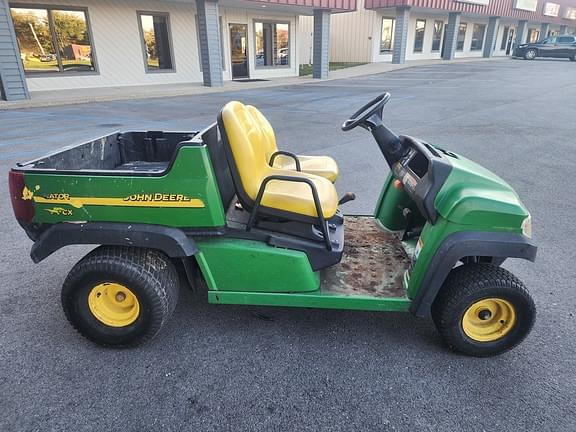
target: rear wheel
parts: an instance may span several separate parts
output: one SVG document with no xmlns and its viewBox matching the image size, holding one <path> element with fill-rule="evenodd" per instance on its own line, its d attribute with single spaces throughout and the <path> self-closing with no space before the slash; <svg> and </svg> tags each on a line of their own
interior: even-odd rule
<svg viewBox="0 0 576 432">
<path fill-rule="evenodd" d="M 570 58 L 570 61 L 576 61 L 576 52 L 572 54 Z"/>
<path fill-rule="evenodd" d="M 167 321 L 176 306 L 179 288 L 178 274 L 169 258 L 161 252 L 153 250 L 124 247 L 102 246 L 91 252 L 73 267 L 65 281 L 62 290 L 62 303 L 65 315 L 74 328 L 85 337 L 99 345 L 122 347 L 142 344 L 156 335 Z"/>
<path fill-rule="evenodd" d="M 534 49 L 528 49 L 523 57 L 527 60 L 531 60 L 535 59 L 537 55 L 537 51 Z"/>
<path fill-rule="evenodd" d="M 448 277 L 433 305 L 432 312 L 434 321 L 444 341 L 454 350 L 473 356 L 485 357 L 499 354 L 511 349 L 522 341 L 529 334 L 535 319 L 535 306 L 533 301 L 522 282 L 507 270 L 490 264 L 467 264 L 454 269 Z"/>
</svg>

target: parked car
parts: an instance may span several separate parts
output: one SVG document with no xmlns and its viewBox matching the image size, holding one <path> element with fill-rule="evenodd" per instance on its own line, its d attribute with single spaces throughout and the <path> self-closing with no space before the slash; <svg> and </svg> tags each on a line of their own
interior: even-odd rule
<svg viewBox="0 0 576 432">
<path fill-rule="evenodd" d="M 568 58 L 572 61 L 576 61 L 576 36 L 572 35 L 564 35 L 560 36 L 553 36 L 538 42 L 518 45 L 514 50 L 513 57 L 520 57 L 528 60 L 532 60 L 538 57 Z"/>
</svg>

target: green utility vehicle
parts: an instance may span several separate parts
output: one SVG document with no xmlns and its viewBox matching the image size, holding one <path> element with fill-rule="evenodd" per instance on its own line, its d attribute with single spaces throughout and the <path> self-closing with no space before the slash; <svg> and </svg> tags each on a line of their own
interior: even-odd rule
<svg viewBox="0 0 576 432">
<path fill-rule="evenodd" d="M 408 312 L 420 317 L 431 316 L 445 342 L 453 349 L 474 356 L 495 355 L 516 346 L 529 333 L 535 318 L 535 305 L 521 281 L 500 266 L 508 256 L 535 261 L 536 248 L 531 242 L 531 217 L 513 189 L 499 177 L 462 156 L 408 136 L 397 136 L 382 123 L 383 107 L 391 96 L 386 92 L 365 105 L 341 126 L 344 132 L 359 126 L 371 132 L 391 170 L 372 216 L 344 216 L 339 207 L 355 197 L 350 192 L 339 200 L 334 185 L 339 174 L 337 162 L 326 156 L 302 156 L 277 149 L 274 130 L 257 108 L 234 101 L 224 106 L 215 123 L 200 132 L 125 132 L 112 134 L 14 167 L 9 174 L 11 199 L 16 218 L 33 242 L 31 257 L 37 263 L 64 246 L 74 244 L 100 245 L 76 264 L 67 277 L 62 288 L 62 304 L 66 317 L 83 336 L 105 346 L 133 346 L 154 338 L 174 310 L 181 280 L 187 280 L 192 287 L 207 286 L 209 303 Z"/>
</svg>

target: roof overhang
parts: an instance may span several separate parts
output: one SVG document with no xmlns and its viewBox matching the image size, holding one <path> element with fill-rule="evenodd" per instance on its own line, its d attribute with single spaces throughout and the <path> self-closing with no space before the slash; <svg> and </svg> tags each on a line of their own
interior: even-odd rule
<svg viewBox="0 0 576 432">
<path fill-rule="evenodd" d="M 333 13 L 356 11 L 356 0 L 220 0 L 219 5 L 226 7 L 230 7 L 250 9 L 258 9 L 276 11 L 281 11 L 293 14 L 304 15 L 313 15 L 313 10 L 318 9 L 329 10 Z"/>
</svg>

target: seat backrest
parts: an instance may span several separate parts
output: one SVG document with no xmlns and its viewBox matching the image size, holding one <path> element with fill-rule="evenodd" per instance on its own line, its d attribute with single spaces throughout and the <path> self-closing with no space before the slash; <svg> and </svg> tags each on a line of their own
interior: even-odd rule
<svg viewBox="0 0 576 432">
<path fill-rule="evenodd" d="M 218 130 L 217 124 L 214 123 L 197 135 L 194 139 L 199 139 L 207 146 L 209 153 L 212 166 L 216 179 L 224 210 L 226 211 L 235 195 L 235 190 L 231 172 L 227 162 L 224 146 Z"/>
<path fill-rule="evenodd" d="M 247 106 L 237 101 L 233 101 L 226 104 L 221 111 L 221 122 L 234 160 L 234 164 L 240 179 L 242 187 L 250 199 L 254 201 L 264 178 L 268 176 L 271 170 L 266 157 L 267 153 L 268 139 L 260 121 L 253 116 Z"/>
<path fill-rule="evenodd" d="M 265 134 L 264 146 L 264 150 L 266 154 L 266 159 L 269 163 L 271 157 L 278 149 L 277 147 L 274 129 L 266 117 L 255 106 L 247 105 L 246 107 L 255 120 L 259 123 L 261 130 Z"/>
</svg>

